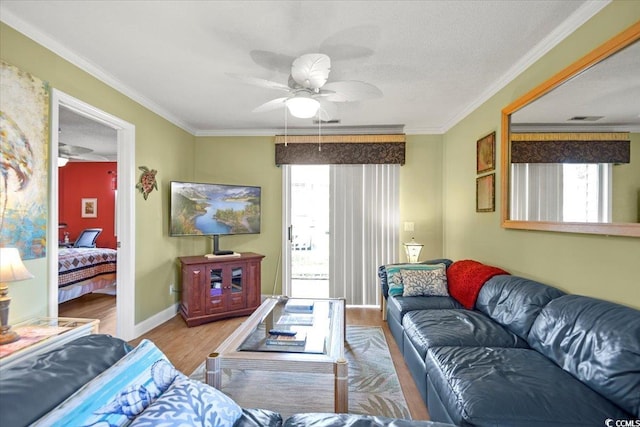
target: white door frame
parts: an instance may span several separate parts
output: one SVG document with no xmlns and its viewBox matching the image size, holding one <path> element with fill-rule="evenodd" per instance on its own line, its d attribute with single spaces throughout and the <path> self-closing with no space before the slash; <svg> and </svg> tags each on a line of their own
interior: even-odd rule
<svg viewBox="0 0 640 427">
<path fill-rule="evenodd" d="M 291 215 L 291 166 L 286 164 L 281 166 L 282 172 L 282 215 L 283 221 L 282 249 L 282 294 L 290 296 L 292 291 L 291 274 Z"/>
<path fill-rule="evenodd" d="M 118 196 L 116 211 L 117 259 L 117 323 L 116 336 L 126 341 L 134 339 L 135 315 L 135 192 L 135 126 L 58 90 L 53 88 L 51 106 L 51 137 L 49 165 L 50 174 L 49 181 L 48 250 L 49 306 L 48 312 L 50 317 L 58 317 L 58 245 L 58 202 L 59 189 L 57 160 L 58 152 L 59 106 L 63 106 L 82 116 L 101 123 L 117 131 L 117 162 Z"/>
</svg>

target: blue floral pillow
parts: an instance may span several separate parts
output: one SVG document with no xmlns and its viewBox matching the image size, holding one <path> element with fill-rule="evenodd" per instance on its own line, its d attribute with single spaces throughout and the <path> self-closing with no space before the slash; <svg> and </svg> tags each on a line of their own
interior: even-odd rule
<svg viewBox="0 0 640 427">
<path fill-rule="evenodd" d="M 204 383 L 182 377 L 176 379 L 169 389 L 152 404 L 129 425 L 133 427 L 149 427 L 161 425 L 165 427 L 191 426 L 214 427 L 231 427 L 242 416 L 242 409 L 230 398 L 220 391 Z"/>
<path fill-rule="evenodd" d="M 431 270 L 412 270 L 402 269 L 401 274 L 404 288 L 403 292 L 403 296 L 449 296 L 447 285 L 447 279 L 444 267 Z"/>
<path fill-rule="evenodd" d="M 404 296 L 404 288 L 403 277 L 400 270 L 407 270 L 428 271 L 440 269 L 445 270 L 445 264 L 394 264 L 385 266 L 387 277 L 387 281 L 389 289 L 388 292 L 390 296 Z"/>
</svg>

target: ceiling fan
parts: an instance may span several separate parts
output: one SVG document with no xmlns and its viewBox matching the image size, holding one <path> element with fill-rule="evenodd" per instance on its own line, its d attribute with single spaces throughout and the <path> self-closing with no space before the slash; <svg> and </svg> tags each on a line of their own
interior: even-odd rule
<svg viewBox="0 0 640 427">
<path fill-rule="evenodd" d="M 94 150 L 85 147 L 68 145 L 63 143 L 59 143 L 58 147 L 58 157 L 67 160 L 59 163 L 65 163 L 70 159 L 82 160 L 89 161 L 104 161 L 108 160 L 107 158 L 96 154 L 92 154 Z"/>
<path fill-rule="evenodd" d="M 287 96 L 274 99 L 263 104 L 254 109 L 253 112 L 265 112 L 286 107 L 293 116 L 300 118 L 310 118 L 317 115 L 320 121 L 329 121 L 337 115 L 337 108 L 335 103 L 361 101 L 381 97 L 382 93 L 376 86 L 360 81 L 341 81 L 327 82 L 331 68 L 331 61 L 328 55 L 319 53 L 303 54 L 294 60 L 291 66 L 291 72 L 287 84 L 280 83 L 258 78 L 234 75 L 233 76 L 253 85 L 287 92 Z"/>
</svg>

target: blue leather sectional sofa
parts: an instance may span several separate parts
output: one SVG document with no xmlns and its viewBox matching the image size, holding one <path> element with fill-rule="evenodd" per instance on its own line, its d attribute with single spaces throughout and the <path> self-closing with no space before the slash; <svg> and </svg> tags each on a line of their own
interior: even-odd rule
<svg viewBox="0 0 640 427">
<path fill-rule="evenodd" d="M 284 420 L 279 413 L 260 408 L 240 408 L 230 398 L 223 396 L 221 401 L 215 394 L 223 395 L 207 385 L 187 378 L 169 364 L 161 353 L 151 342 L 147 342 L 143 353 L 134 358 L 130 357 L 143 347 L 142 343 L 134 349 L 122 340 L 106 335 L 96 334 L 79 338 L 63 346 L 3 369 L 0 365 L 0 423 L 3 427 L 42 426 L 118 425 L 145 426 L 162 426 L 295 427 L 309 426 L 320 427 L 372 427 L 376 426 L 395 427 L 448 427 L 452 425 L 426 421 L 412 421 L 369 415 L 321 413 L 298 413 Z M 82 412 L 88 413 L 86 420 L 101 416 L 104 420 L 96 423 L 76 421 Z M 111 402 L 97 411 L 91 408 L 98 401 Z M 167 380 L 158 395 L 158 376 Z M 129 386 L 122 388 L 113 387 L 115 382 L 129 382 Z M 144 376 L 146 371 L 151 371 L 151 379 Z M 270 397 L 265 395 L 265 407 Z M 237 409 L 229 409 L 230 404 Z"/>
<path fill-rule="evenodd" d="M 388 324 L 427 406 L 432 420 L 463 426 L 582 426 L 639 425 L 640 411 L 640 311 L 610 302 L 577 295 L 568 295 L 556 288 L 525 278 L 503 274 L 488 279 L 481 288 L 473 310 L 467 310 L 451 296 L 390 296 L 385 265 L 378 270 L 385 299 Z M 424 264 L 444 263 L 449 269 L 452 260 L 432 260 Z"/>
</svg>

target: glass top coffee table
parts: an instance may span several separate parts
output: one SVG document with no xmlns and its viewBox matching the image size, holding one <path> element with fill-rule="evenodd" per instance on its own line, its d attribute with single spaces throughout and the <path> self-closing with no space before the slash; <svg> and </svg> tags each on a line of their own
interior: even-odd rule
<svg viewBox="0 0 640 427">
<path fill-rule="evenodd" d="M 206 360 L 205 378 L 208 384 L 221 389 L 222 369 L 235 369 L 292 372 L 302 375 L 311 373 L 330 374 L 334 375 L 334 407 L 336 413 L 348 413 L 348 365 L 344 355 L 344 348 L 346 325 L 344 299 L 295 299 L 283 297 L 273 297 L 265 300 L 258 309 L 229 336 Z M 277 331 L 285 334 L 279 335 L 272 333 Z"/>
</svg>

